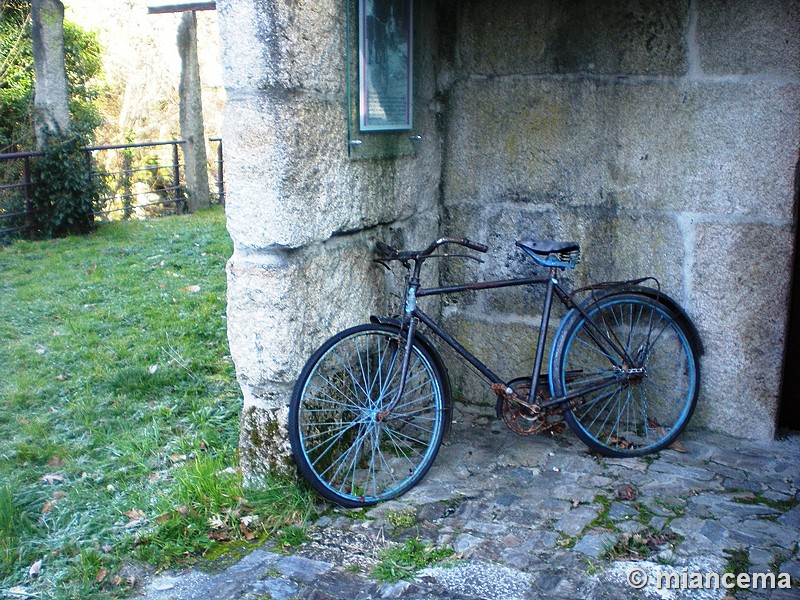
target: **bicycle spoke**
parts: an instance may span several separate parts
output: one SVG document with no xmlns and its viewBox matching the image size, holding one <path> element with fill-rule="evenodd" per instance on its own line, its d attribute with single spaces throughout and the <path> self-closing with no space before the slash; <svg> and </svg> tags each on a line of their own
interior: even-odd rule
<svg viewBox="0 0 800 600">
<path fill-rule="evenodd" d="M 637 455 L 660 449 L 681 431 L 693 409 L 697 394 L 697 382 L 695 360 L 687 336 L 668 311 L 656 300 L 640 294 L 612 294 L 598 300 L 586 310 L 589 318 L 574 319 L 574 324 L 562 334 L 567 341 L 559 341 L 560 354 L 555 364 L 554 390 L 557 395 L 586 395 L 580 403 L 566 414 L 567 423 L 590 446 L 613 455 Z M 606 345 L 598 343 L 593 328 L 602 327 L 602 333 L 625 350 L 627 356 L 623 365 L 616 364 Z M 591 385 L 601 384 L 604 377 L 617 379 L 620 384 L 598 394 L 592 391 Z M 566 373 L 581 372 L 579 377 L 567 377 Z"/>
<path fill-rule="evenodd" d="M 439 374 L 428 355 L 416 345 L 412 346 L 407 376 L 402 395 L 398 399 L 402 348 L 397 342 L 398 330 L 390 326 L 359 326 L 332 339 L 317 352 L 312 367 L 307 367 L 305 378 L 296 385 L 290 409 L 290 440 L 295 458 L 302 473 L 318 491 L 328 498 L 346 506 L 360 506 L 396 496 L 415 484 L 428 470 L 441 442 L 446 412 Z M 389 403 L 397 401 L 389 416 L 381 414 Z"/>
<path fill-rule="evenodd" d="M 343 361 L 338 351 L 338 349 L 334 348 L 333 353 L 352 382 L 354 387 L 354 391 L 360 392 L 366 400 L 371 399 L 367 390 L 362 384 L 358 382 L 354 375 L 350 366 Z"/>
</svg>

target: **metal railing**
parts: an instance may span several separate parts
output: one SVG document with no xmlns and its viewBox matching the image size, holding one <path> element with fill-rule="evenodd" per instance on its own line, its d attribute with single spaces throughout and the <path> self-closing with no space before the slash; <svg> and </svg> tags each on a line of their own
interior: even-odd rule
<svg viewBox="0 0 800 600">
<path fill-rule="evenodd" d="M 10 182 L 0 184 L 0 235 L 6 235 L 27 230 L 31 235 L 35 228 L 35 213 L 32 200 L 32 194 L 31 159 L 43 155 L 39 152 L 21 152 L 19 153 L 0 154 L 0 163 L 5 180 L 5 173 L 15 173 L 16 177 L 10 178 Z M 13 164 L 13 161 L 21 161 L 22 169 L 9 169 L 7 165 Z"/>
<path fill-rule="evenodd" d="M 163 142 L 148 142 L 93 146 L 83 148 L 90 166 L 92 177 L 99 178 L 105 191 L 93 213 L 94 218 L 108 220 L 140 219 L 167 214 L 169 207 L 174 207 L 173 213 L 184 211 L 186 204 L 186 190 L 182 178 L 183 164 L 180 160 L 179 146 L 184 144 L 183 139 Z M 37 224 L 33 196 L 36 182 L 31 169 L 32 161 L 44 155 L 40 152 L 0 153 L 0 240 L 24 232 L 32 239 L 35 235 Z M 210 142 L 216 146 L 214 177 L 216 190 L 211 199 L 224 205 L 225 194 L 223 143 L 221 138 L 211 138 Z"/>
<path fill-rule="evenodd" d="M 99 200 L 99 207 L 94 213 L 95 217 L 110 219 L 116 213 L 122 213 L 121 219 L 140 218 L 162 214 L 172 204 L 175 213 L 180 213 L 185 207 L 186 190 L 181 181 L 181 170 L 183 166 L 178 149 L 185 141 L 176 140 L 164 142 L 146 142 L 86 147 L 85 151 L 90 155 L 89 162 L 93 165 L 92 176 L 101 181 L 106 192 Z"/>
</svg>

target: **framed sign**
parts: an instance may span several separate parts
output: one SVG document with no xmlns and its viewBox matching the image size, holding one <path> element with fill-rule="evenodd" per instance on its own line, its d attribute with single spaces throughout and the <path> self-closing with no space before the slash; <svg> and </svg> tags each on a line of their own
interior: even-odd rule
<svg viewBox="0 0 800 600">
<path fill-rule="evenodd" d="M 361 131 L 377 131 L 408 130 L 412 128 L 413 101 L 412 86 L 412 0 L 359 0 L 359 126 Z"/>
</svg>

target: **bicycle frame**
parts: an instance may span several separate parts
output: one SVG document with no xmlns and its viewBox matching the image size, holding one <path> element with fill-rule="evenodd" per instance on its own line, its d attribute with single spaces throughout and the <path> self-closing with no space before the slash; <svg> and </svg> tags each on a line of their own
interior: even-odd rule
<svg viewBox="0 0 800 600">
<path fill-rule="evenodd" d="M 588 320 L 590 335 L 601 349 L 606 345 L 611 349 L 606 353 L 610 358 L 615 355 L 623 359 L 616 364 L 622 378 L 626 376 L 625 366 L 634 364 L 624 349 L 594 324 L 586 313 L 560 285 L 558 267 L 550 267 L 549 276 L 543 276 L 471 283 L 427 289 L 421 287 L 419 277 L 422 261 L 417 261 L 412 274 L 407 278 L 405 296 L 405 308 L 402 328 L 407 330 L 406 344 L 397 394 L 383 413 L 387 417 L 403 394 L 417 319 L 424 324 L 492 383 L 504 386 L 506 395 L 535 413 L 543 409 L 568 402 L 574 398 L 605 388 L 618 382 L 617 378 L 575 390 L 567 395 L 551 399 L 547 402 L 538 405 L 536 399 L 539 388 L 547 334 L 554 294 L 567 309 L 576 309 Z M 523 400 L 517 396 L 507 383 L 426 314 L 417 307 L 417 298 L 462 292 L 520 286 L 524 285 L 547 285 L 530 385 L 527 399 Z"/>
<path fill-rule="evenodd" d="M 495 289 L 528 285 L 547 285 L 532 373 L 530 389 L 527 400 L 529 408 L 535 405 L 535 400 L 538 390 L 547 332 L 554 292 L 565 306 L 571 308 L 574 304 L 558 283 L 557 270 L 551 267 L 550 277 L 545 276 L 473 283 L 438 288 L 418 289 L 415 294 L 416 298 L 469 291 Z M 411 315 L 423 323 L 449 346 L 473 366 L 492 383 L 507 386 L 506 382 L 490 369 L 486 364 L 476 357 L 420 309 L 415 307 Z M 511 389 L 506 389 L 507 393 L 511 393 Z"/>
</svg>

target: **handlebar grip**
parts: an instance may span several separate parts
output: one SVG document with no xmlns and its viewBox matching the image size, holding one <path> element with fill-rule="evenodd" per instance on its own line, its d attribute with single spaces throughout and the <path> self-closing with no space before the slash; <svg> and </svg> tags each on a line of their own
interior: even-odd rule
<svg viewBox="0 0 800 600">
<path fill-rule="evenodd" d="M 464 237 L 463 241 L 463 245 L 468 248 L 485 254 L 488 250 L 488 246 L 484 244 L 472 241 Z"/>
</svg>

